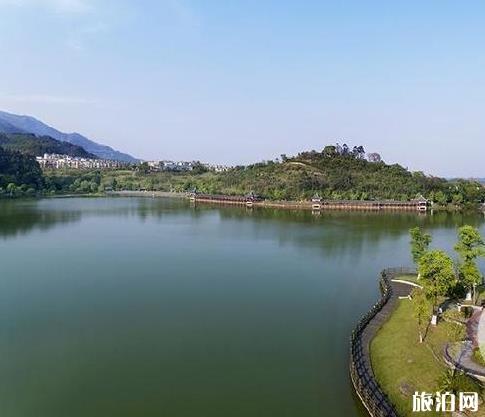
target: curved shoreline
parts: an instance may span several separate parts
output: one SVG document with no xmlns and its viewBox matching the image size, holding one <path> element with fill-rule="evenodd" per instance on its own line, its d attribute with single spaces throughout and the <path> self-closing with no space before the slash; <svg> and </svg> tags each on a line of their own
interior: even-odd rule
<svg viewBox="0 0 485 417">
<path fill-rule="evenodd" d="M 349 368 L 351 380 L 355 391 L 370 415 L 374 417 L 398 417 L 396 409 L 378 383 L 373 373 L 370 355 L 370 344 L 380 327 L 385 323 L 392 312 L 399 297 L 409 295 L 410 291 L 408 284 L 397 282 L 392 282 L 392 279 L 399 275 L 410 272 L 410 270 L 401 268 L 389 268 L 381 272 L 380 282 L 381 297 L 361 319 L 353 330 L 351 337 Z"/>
</svg>

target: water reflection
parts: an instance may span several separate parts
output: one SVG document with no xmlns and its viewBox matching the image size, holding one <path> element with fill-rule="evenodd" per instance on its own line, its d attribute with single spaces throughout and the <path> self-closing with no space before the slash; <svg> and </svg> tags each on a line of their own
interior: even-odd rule
<svg viewBox="0 0 485 417">
<path fill-rule="evenodd" d="M 265 208 L 225 207 L 214 205 L 191 205 L 185 199 L 116 198 L 82 199 L 53 199 L 25 201 L 0 201 L 0 237 L 7 238 L 25 234 L 33 230 L 46 231 L 54 227 L 65 226 L 80 221 L 82 216 L 87 217 L 134 217 L 143 222 L 153 219 L 161 221 L 167 218 L 182 219 L 196 223 L 208 217 L 215 217 L 222 222 L 247 222 L 251 227 L 243 229 L 254 238 L 265 238 L 278 239 L 282 245 L 292 242 L 300 246 L 319 247 L 327 253 L 338 253 L 353 248 L 359 253 L 364 246 L 377 243 L 383 239 L 400 239 L 409 228 L 419 225 L 432 232 L 435 229 L 454 229 L 466 223 L 480 228 L 485 222 L 484 216 L 476 213 L 456 213 L 440 212 L 421 214 L 410 212 L 359 212 L 323 211 L 316 214 L 309 211 L 283 210 Z M 338 239 L 333 235 L 327 234 L 326 229 L 338 227 L 339 233 Z"/>
<path fill-rule="evenodd" d="M 42 208 L 38 201 L 5 201 L 0 201 L 0 237 L 5 239 L 26 234 L 34 230 L 46 231 L 60 224 L 66 225 L 81 220 L 81 211 L 77 210 L 62 210 L 58 211 L 46 210 Z"/>
</svg>

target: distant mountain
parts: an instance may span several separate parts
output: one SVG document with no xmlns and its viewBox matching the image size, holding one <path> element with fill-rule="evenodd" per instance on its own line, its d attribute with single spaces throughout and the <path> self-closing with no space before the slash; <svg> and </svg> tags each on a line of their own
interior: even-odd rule
<svg viewBox="0 0 485 417">
<path fill-rule="evenodd" d="M 137 162 L 138 160 L 130 155 L 117 151 L 108 146 L 99 144 L 77 133 L 63 133 L 31 116 L 17 115 L 0 111 L 0 133 L 31 133 L 39 137 L 48 136 L 60 141 L 69 143 L 80 146 L 88 152 L 93 154 L 103 159 L 108 159 L 126 162 Z"/>
<path fill-rule="evenodd" d="M 48 136 L 39 136 L 29 133 L 24 133 L 6 134 L 0 133 L 0 147 L 13 151 L 17 151 L 30 156 L 41 156 L 46 153 L 50 153 L 68 155 L 75 157 L 98 159 L 97 156 L 86 151 L 83 147 L 67 142 L 59 141 Z"/>
<path fill-rule="evenodd" d="M 479 183 L 483 185 L 485 185 L 485 178 L 469 177 L 471 178 L 464 178 L 469 181 L 474 181 Z M 462 178 L 452 177 L 451 178 L 447 178 L 448 181 L 452 181 L 451 182 L 460 180 Z"/>
<path fill-rule="evenodd" d="M 24 133 L 24 131 L 23 130 L 16 127 L 8 122 L 1 119 L 0 120 L 0 132 L 5 133 L 9 133 L 7 134 L 14 133 Z"/>
</svg>

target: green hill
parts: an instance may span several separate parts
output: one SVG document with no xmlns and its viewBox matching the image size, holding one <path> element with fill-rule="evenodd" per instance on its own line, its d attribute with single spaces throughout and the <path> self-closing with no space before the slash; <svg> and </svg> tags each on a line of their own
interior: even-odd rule
<svg viewBox="0 0 485 417">
<path fill-rule="evenodd" d="M 226 172 L 215 174 L 185 175 L 182 184 L 175 175 L 169 182 L 185 190 L 196 188 L 202 192 L 228 194 L 244 194 L 252 190 L 266 198 L 278 200 L 294 200 L 307 199 L 316 193 L 327 199 L 373 200 L 378 199 L 409 200 L 420 194 L 440 204 L 453 203 L 475 203 L 485 198 L 485 190 L 482 185 L 476 182 L 463 180 L 451 181 L 441 178 L 428 176 L 420 172 L 412 172 L 397 164 L 389 165 L 381 161 L 377 154 L 366 157 L 364 150 L 361 146 L 351 149 L 345 146 L 326 146 L 322 152 L 313 151 L 300 153 L 296 156 L 288 158 L 283 154 L 280 162 L 269 161 L 246 166 L 235 167 Z"/>
<path fill-rule="evenodd" d="M 41 156 L 45 153 L 49 153 L 69 155 L 73 157 L 77 157 L 97 159 L 98 157 L 88 152 L 80 146 L 65 142 L 59 141 L 48 136 L 44 136 L 38 137 L 32 134 L 4 134 L 0 133 L 0 146 L 6 149 L 20 152 L 27 155 L 34 156 Z"/>
</svg>

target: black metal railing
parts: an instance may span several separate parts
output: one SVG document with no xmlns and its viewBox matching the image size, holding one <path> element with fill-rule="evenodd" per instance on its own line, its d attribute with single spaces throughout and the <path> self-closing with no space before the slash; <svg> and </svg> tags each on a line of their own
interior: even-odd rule
<svg viewBox="0 0 485 417">
<path fill-rule="evenodd" d="M 403 267 L 397 268 L 389 268 L 382 271 L 380 279 L 381 298 L 375 303 L 367 313 L 363 315 L 352 332 L 350 344 L 350 373 L 353 385 L 357 393 L 372 417 L 398 417 L 396 409 L 376 381 L 370 365 L 369 351 L 364 352 L 362 336 L 364 331 L 369 324 L 382 309 L 394 294 L 390 280 L 396 276 L 416 273 L 414 269 Z"/>
</svg>

